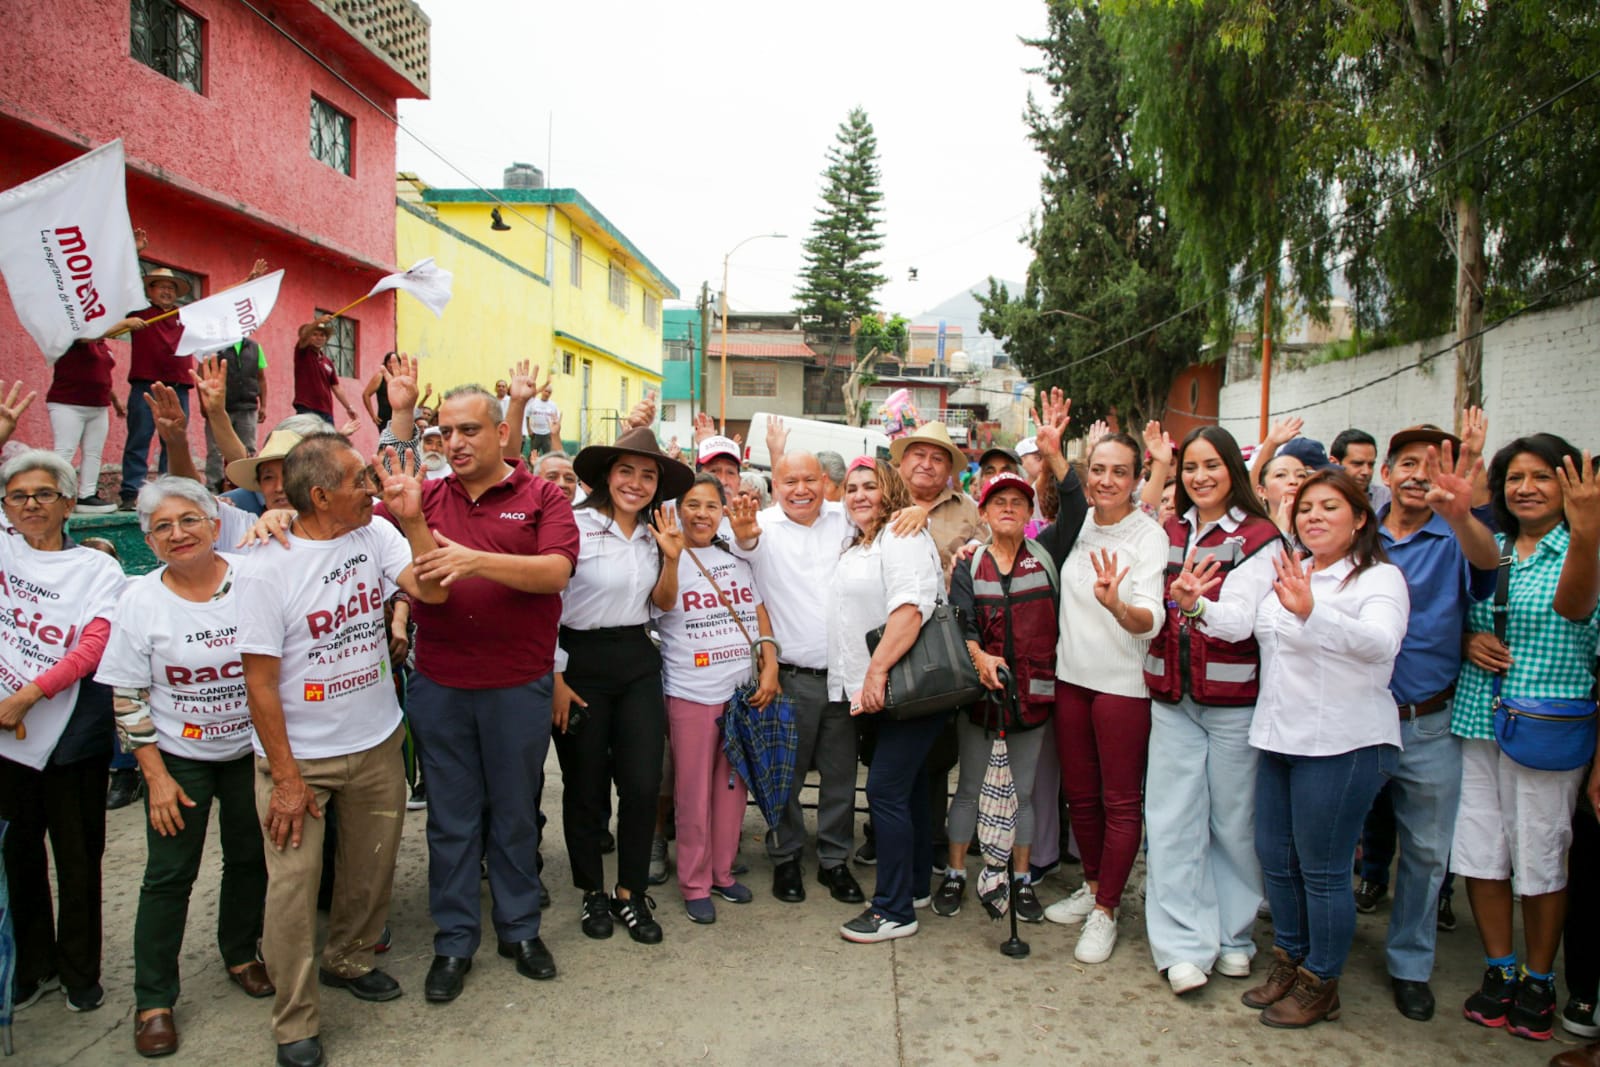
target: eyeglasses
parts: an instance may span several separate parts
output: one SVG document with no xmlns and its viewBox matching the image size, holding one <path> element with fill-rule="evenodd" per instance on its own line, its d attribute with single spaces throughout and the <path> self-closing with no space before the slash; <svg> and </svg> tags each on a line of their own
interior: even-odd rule
<svg viewBox="0 0 1600 1067">
<path fill-rule="evenodd" d="M 31 493 L 16 491 L 7 493 L 4 498 L 6 504 L 14 508 L 20 508 L 26 505 L 29 501 L 33 501 L 46 508 L 63 498 L 63 494 L 55 490 L 44 489 Z"/>
<path fill-rule="evenodd" d="M 211 520 L 202 515 L 189 514 L 182 517 L 177 520 L 169 520 L 157 523 L 151 526 L 148 532 L 152 538 L 166 539 L 171 537 L 175 531 L 180 530 L 185 534 L 194 533 Z"/>
</svg>

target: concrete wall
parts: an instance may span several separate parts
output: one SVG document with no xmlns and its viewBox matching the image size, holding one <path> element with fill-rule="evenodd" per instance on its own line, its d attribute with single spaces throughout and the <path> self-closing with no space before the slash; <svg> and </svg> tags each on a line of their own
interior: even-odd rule
<svg viewBox="0 0 1600 1067">
<path fill-rule="evenodd" d="M 729 360 L 729 390 L 726 403 L 726 415 L 731 427 L 732 420 L 747 421 L 757 412 L 802 417 L 804 408 L 804 375 L 806 360 L 797 359 L 763 361 L 736 357 Z M 765 367 L 776 368 L 777 395 L 769 397 L 746 397 L 735 395 L 732 390 L 738 370 L 743 367 Z M 719 410 L 722 384 L 722 360 L 713 357 L 706 365 L 706 409 L 715 418 Z"/>
<path fill-rule="evenodd" d="M 1483 369 L 1485 407 L 1490 419 L 1490 449 L 1519 435 L 1542 431 L 1559 434 L 1580 447 L 1600 447 L 1596 416 L 1600 400 L 1600 298 L 1521 317 L 1484 335 Z M 1343 428 L 1358 426 L 1382 441 L 1402 427 L 1421 422 L 1454 426 L 1455 352 L 1442 355 L 1415 369 L 1406 369 L 1420 357 L 1446 347 L 1454 338 L 1444 337 L 1298 370 L 1273 372 L 1270 406 L 1275 417 L 1291 413 L 1306 419 L 1304 434 L 1327 443 Z M 1259 380 L 1251 379 L 1226 383 L 1221 392 L 1220 423 L 1246 445 L 1258 440 Z"/>
</svg>

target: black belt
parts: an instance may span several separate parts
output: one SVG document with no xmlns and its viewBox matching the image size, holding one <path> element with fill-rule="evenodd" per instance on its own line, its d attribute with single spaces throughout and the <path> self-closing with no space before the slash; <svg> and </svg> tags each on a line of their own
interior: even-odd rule
<svg viewBox="0 0 1600 1067">
<path fill-rule="evenodd" d="M 1422 701 L 1413 703 L 1396 703 L 1400 721 L 1408 721 L 1444 710 L 1448 705 L 1455 691 L 1455 684 L 1453 683 L 1444 690 Z"/>
<path fill-rule="evenodd" d="M 826 677 L 828 673 L 827 669 L 812 668 L 794 665 L 780 662 L 780 671 L 787 671 L 817 677 Z"/>
</svg>

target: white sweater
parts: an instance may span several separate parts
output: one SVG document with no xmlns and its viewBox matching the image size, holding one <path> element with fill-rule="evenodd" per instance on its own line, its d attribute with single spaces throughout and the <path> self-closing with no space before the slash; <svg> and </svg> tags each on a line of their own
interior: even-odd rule
<svg viewBox="0 0 1600 1067">
<path fill-rule="evenodd" d="M 1098 525 L 1093 509 L 1086 517 L 1079 536 L 1061 570 L 1060 637 L 1058 641 L 1056 674 L 1059 680 L 1107 694 L 1140 698 L 1149 696 L 1143 672 L 1146 650 L 1166 618 L 1161 601 L 1164 571 L 1169 548 L 1167 535 L 1154 520 L 1138 509 L 1111 526 Z M 1130 569 L 1119 588 L 1120 597 L 1131 609 L 1144 608 L 1153 614 L 1152 628 L 1138 635 L 1125 631 L 1094 596 L 1095 572 L 1090 558 L 1103 550 L 1116 553 L 1118 569 Z"/>
</svg>

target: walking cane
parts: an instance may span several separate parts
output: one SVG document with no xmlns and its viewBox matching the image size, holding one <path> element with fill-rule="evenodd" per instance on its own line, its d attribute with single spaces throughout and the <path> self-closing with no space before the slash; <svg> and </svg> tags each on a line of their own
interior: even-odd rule
<svg viewBox="0 0 1600 1067">
<path fill-rule="evenodd" d="M 1014 898 L 1008 908 L 1010 923 L 1010 938 L 1000 945 L 1000 952 L 1009 958 L 1016 959 L 1026 959 L 1031 951 L 1028 943 L 1019 938 L 1017 912 Z M 1017 711 L 1019 702 L 1016 693 L 1015 678 L 1007 672 L 1004 679 L 1006 683 L 1006 693 L 1012 711 Z M 1007 892 L 1014 893 L 1015 888 L 1014 841 L 1013 850 L 1008 852 L 1006 864 Z M 999 738 L 1005 741 L 1006 735 L 1005 724 L 1008 718 L 1002 712 L 999 731 Z"/>
</svg>

